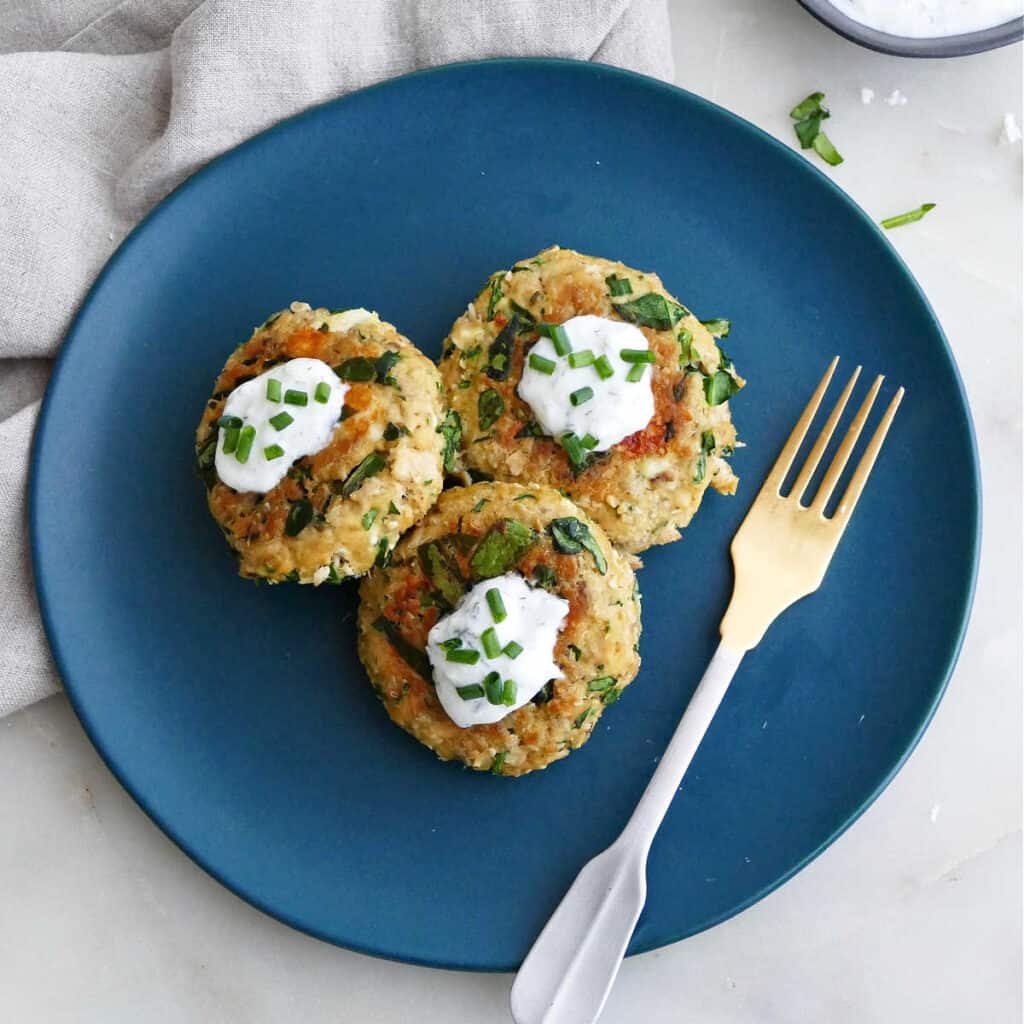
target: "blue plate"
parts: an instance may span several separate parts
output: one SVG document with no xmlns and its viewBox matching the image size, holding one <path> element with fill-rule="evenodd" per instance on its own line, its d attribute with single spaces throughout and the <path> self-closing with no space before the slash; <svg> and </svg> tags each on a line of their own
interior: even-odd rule
<svg viewBox="0 0 1024 1024">
<path fill-rule="evenodd" d="M 727 544 L 831 354 L 909 387 L 889 441 L 820 593 L 789 610 L 745 662 L 654 844 L 649 867 L 649 899 L 630 952 L 649 950 L 711 926 L 761 898 L 830 844 L 877 796 L 915 745 L 939 701 L 960 646 L 973 590 L 979 531 L 978 466 L 965 396 L 942 331 L 910 274 L 869 219 L 812 164 L 738 118 L 674 87 L 608 67 L 557 61 L 491 61 L 414 74 L 327 104 L 282 124 L 217 160 L 166 199 L 122 245 L 90 293 L 63 348 L 36 435 L 31 503 L 35 571 L 47 633 L 73 705 L 102 757 L 146 811 L 196 861 L 245 899 L 294 926 L 352 949 L 418 963 L 472 969 L 514 969 L 581 865 L 615 837 L 644 787 L 713 649 L 732 581 Z M 642 674 L 583 749 L 545 771 L 514 781 L 446 765 L 391 724 L 376 700 L 354 652 L 355 588 L 259 587 L 239 579 L 192 471 L 192 434 L 225 356 L 269 312 L 296 298 L 331 307 L 367 305 L 431 353 L 489 273 L 554 242 L 660 271 L 668 288 L 704 317 L 731 316 L 729 349 L 751 384 L 732 404 L 746 447 L 737 451 L 738 497 L 710 496 L 685 540 L 646 555 Z M 505 879 L 513 854 L 522 874 Z"/>
</svg>

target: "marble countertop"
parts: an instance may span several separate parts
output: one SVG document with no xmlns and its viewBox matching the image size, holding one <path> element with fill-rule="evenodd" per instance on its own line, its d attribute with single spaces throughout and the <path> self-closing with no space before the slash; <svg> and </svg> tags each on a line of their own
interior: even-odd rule
<svg viewBox="0 0 1024 1024">
<path fill-rule="evenodd" d="M 985 527 L 977 601 L 960 664 L 934 722 L 904 770 L 859 823 L 797 877 L 747 912 L 693 939 L 626 961 L 602 1021 L 613 1024 L 826 1022 L 830 1024 L 1012 1022 L 1021 1020 L 1021 528 L 1021 144 L 1000 144 L 1003 114 L 1021 119 L 1021 47 L 946 62 L 900 60 L 865 51 L 834 36 L 790 0 L 672 0 L 677 81 L 793 144 L 788 109 L 811 90 L 825 90 L 833 115 L 828 132 L 847 159 L 832 175 L 872 216 L 881 218 L 933 200 L 939 208 L 925 220 L 890 236 L 933 302 L 957 355 L 976 418 L 984 479 Z M 11 1022 L 365 1022 L 505 1022 L 509 976 L 425 970 L 351 954 L 302 935 L 250 908 L 193 865 L 126 796 L 95 754 L 62 696 L 0 721 L 0 1014 Z M 883 102 L 898 88 L 906 104 Z M 863 87 L 875 90 L 874 102 L 862 104 Z"/>
</svg>

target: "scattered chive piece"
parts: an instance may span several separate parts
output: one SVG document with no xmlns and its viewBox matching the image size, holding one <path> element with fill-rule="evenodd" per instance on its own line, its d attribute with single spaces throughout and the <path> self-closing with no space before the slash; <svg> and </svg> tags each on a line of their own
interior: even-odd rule
<svg viewBox="0 0 1024 1024">
<path fill-rule="evenodd" d="M 284 403 L 298 406 L 306 406 L 308 403 L 308 395 L 306 392 L 294 389 L 288 389 L 284 394 Z"/>
<path fill-rule="evenodd" d="M 637 363 L 632 365 L 626 376 L 627 381 L 633 383 L 638 382 L 642 379 L 645 368 L 645 364 L 641 363 Z"/>
<path fill-rule="evenodd" d="M 282 394 L 281 386 L 281 382 L 272 378 L 267 380 L 266 392 L 266 396 L 269 401 L 276 402 L 280 402 Z"/>
<path fill-rule="evenodd" d="M 505 679 L 502 689 L 502 699 L 501 703 L 506 706 L 512 706 L 515 702 L 516 698 L 517 686 L 514 680 L 510 679 Z"/>
<path fill-rule="evenodd" d="M 597 692 L 602 693 L 613 687 L 616 681 L 614 677 L 610 676 L 605 676 L 593 679 L 587 684 L 587 692 Z"/>
<path fill-rule="evenodd" d="M 503 685 L 499 673 L 495 671 L 491 671 L 483 680 L 483 687 L 489 703 L 496 705 L 502 704 L 503 699 Z"/>
<path fill-rule="evenodd" d="M 235 452 L 235 457 L 239 463 L 244 464 L 247 462 L 255 439 L 256 433 L 255 427 L 250 425 L 243 428 L 240 434 Z"/>
<path fill-rule="evenodd" d="M 321 381 L 316 386 L 314 393 L 314 400 L 319 403 L 324 404 L 328 402 L 331 392 L 331 387 L 327 382 Z"/>
<path fill-rule="evenodd" d="M 235 428 L 241 428 L 243 425 L 243 419 L 237 416 L 226 415 L 219 418 L 216 425 L 220 428 L 226 429 Z"/>
<path fill-rule="evenodd" d="M 480 640 L 484 653 L 487 657 L 492 659 L 497 657 L 501 654 L 502 648 L 497 636 L 496 631 L 493 627 L 488 627 L 481 635 Z"/>
<path fill-rule="evenodd" d="M 369 530 L 379 514 L 377 508 L 370 508 L 361 518 L 361 524 L 364 530 Z"/>
<path fill-rule="evenodd" d="M 264 448 L 264 456 L 267 461 L 271 461 L 282 456 L 284 453 L 284 449 L 275 443 Z"/>
<path fill-rule="evenodd" d="M 269 419 L 270 424 L 279 432 L 284 429 L 293 422 L 293 417 L 284 410 Z"/>
<path fill-rule="evenodd" d="M 439 646 L 446 651 L 452 650 L 462 646 L 462 640 L 458 637 L 453 637 L 440 643 Z"/>
<path fill-rule="evenodd" d="M 491 612 L 493 620 L 498 625 L 507 618 L 507 612 L 500 591 L 496 588 L 490 588 L 486 594 L 486 600 Z"/>
<path fill-rule="evenodd" d="M 792 109 L 788 115 L 795 120 L 802 120 L 814 114 L 822 112 L 821 102 L 824 98 L 824 92 L 816 92 L 811 94 Z"/>
<path fill-rule="evenodd" d="M 399 515 L 399 510 L 393 501 L 389 503 L 388 514 L 395 515 Z"/>
<path fill-rule="evenodd" d="M 823 132 L 819 132 L 814 138 L 812 144 L 815 151 L 831 166 L 837 166 L 843 163 L 843 158 L 838 152 L 828 137 Z"/>
<path fill-rule="evenodd" d="M 490 771 L 494 775 L 501 775 L 502 773 L 503 765 L 507 756 L 507 751 L 501 751 L 495 754 Z"/>
<path fill-rule="evenodd" d="M 589 451 L 594 449 L 598 443 L 598 439 L 588 432 L 580 439 L 580 443 L 584 449 Z"/>
<path fill-rule="evenodd" d="M 573 406 L 577 407 L 593 399 L 594 395 L 593 388 L 586 386 L 575 391 L 570 394 L 570 401 Z"/>
<path fill-rule="evenodd" d="M 887 230 L 915 222 L 921 219 L 931 210 L 935 208 L 936 203 L 925 203 L 916 209 L 903 214 L 884 219 L 880 223 L 883 228 Z"/>
<path fill-rule="evenodd" d="M 510 641 L 504 648 L 502 652 L 505 656 L 511 659 L 515 659 L 522 653 L 524 648 L 517 641 Z"/>
<path fill-rule="evenodd" d="M 546 375 L 552 375 L 556 368 L 556 363 L 538 354 L 531 353 L 527 362 L 531 368 Z"/>
<path fill-rule="evenodd" d="M 603 355 L 594 360 L 594 366 L 596 371 L 601 379 L 606 380 L 610 378 L 614 375 L 614 370 L 607 356 Z"/>
<path fill-rule="evenodd" d="M 446 660 L 450 662 L 469 665 L 476 664 L 480 658 L 479 652 L 473 649 L 467 648 L 463 649 L 451 649 L 446 652 Z"/>
<path fill-rule="evenodd" d="M 471 684 L 466 686 L 456 687 L 456 691 L 462 700 L 468 700 L 477 699 L 484 696 L 484 688 L 479 684 Z"/>
<path fill-rule="evenodd" d="M 634 364 L 653 364 L 656 360 L 655 354 L 649 350 L 629 349 L 624 349 L 619 352 L 620 357 L 624 362 Z"/>
<path fill-rule="evenodd" d="M 560 439 L 560 442 L 566 452 L 573 467 L 579 467 L 583 465 L 586 459 L 586 452 L 583 448 L 578 437 L 572 432 L 564 434 Z"/>
<path fill-rule="evenodd" d="M 222 449 L 225 454 L 232 454 L 236 450 L 241 430 L 237 427 L 231 427 L 226 430 Z"/>
<path fill-rule="evenodd" d="M 582 368 L 594 364 L 595 360 L 595 356 L 590 349 L 569 353 L 568 360 L 570 367 L 575 368 Z"/>
<path fill-rule="evenodd" d="M 572 351 L 571 344 L 563 326 L 556 324 L 549 324 L 544 323 L 535 325 L 538 334 L 549 338 L 552 342 L 556 352 L 560 356 L 566 356 Z"/>
</svg>

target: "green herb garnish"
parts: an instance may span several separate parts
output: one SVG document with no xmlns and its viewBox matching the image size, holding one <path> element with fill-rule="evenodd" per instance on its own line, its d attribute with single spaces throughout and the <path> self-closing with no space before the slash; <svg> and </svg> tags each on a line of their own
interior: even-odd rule
<svg viewBox="0 0 1024 1024">
<path fill-rule="evenodd" d="M 539 564 L 533 568 L 533 576 L 535 581 L 542 587 L 546 589 L 553 588 L 557 585 L 557 577 L 553 569 L 547 565 Z"/>
<path fill-rule="evenodd" d="M 557 354 L 562 357 L 566 356 L 573 350 L 565 329 L 561 324 L 540 323 L 536 325 L 537 333 L 550 339 Z"/>
<path fill-rule="evenodd" d="M 506 706 L 511 706 L 515 704 L 517 689 L 517 685 L 513 679 L 506 679 L 503 684 L 502 691 L 502 698 L 501 703 Z"/>
<path fill-rule="evenodd" d="M 546 375 L 552 375 L 557 367 L 555 362 L 540 355 L 535 353 L 531 353 L 528 359 L 528 365 L 533 369 Z"/>
<path fill-rule="evenodd" d="M 793 108 L 789 116 L 795 121 L 794 130 L 802 149 L 813 148 L 829 165 L 836 166 L 842 163 L 843 159 L 829 139 L 821 130 L 821 123 L 830 117 L 830 111 L 821 104 L 825 93 L 817 92 L 811 94 Z"/>
<path fill-rule="evenodd" d="M 731 320 L 719 318 L 699 321 L 715 339 L 729 336 L 731 328 Z"/>
<path fill-rule="evenodd" d="M 592 350 L 587 349 L 585 350 L 571 352 L 568 357 L 568 362 L 571 368 L 582 368 L 594 364 L 595 360 L 594 354 Z"/>
<path fill-rule="evenodd" d="M 448 607 L 454 607 L 463 595 L 465 589 L 464 582 L 456 564 L 445 555 L 441 547 L 435 542 L 430 542 L 420 546 L 417 553 L 423 570 L 434 590 Z"/>
<path fill-rule="evenodd" d="M 600 378 L 604 380 L 610 379 L 614 374 L 614 369 L 606 355 L 602 355 L 594 361 L 594 367 Z"/>
<path fill-rule="evenodd" d="M 303 498 L 291 504 L 285 523 L 284 532 L 285 536 L 296 536 L 314 519 L 314 510 L 310 501 Z"/>
<path fill-rule="evenodd" d="M 888 230 L 921 220 L 929 211 L 935 208 L 936 203 L 925 203 L 916 209 L 899 215 L 884 219 L 880 223 L 883 228 Z"/>
<path fill-rule="evenodd" d="M 693 334 L 687 329 L 683 328 L 678 332 L 677 339 L 680 347 L 679 366 L 685 366 L 692 360 L 694 355 L 692 347 Z"/>
<path fill-rule="evenodd" d="M 276 444 L 272 444 L 263 448 L 265 460 L 271 461 L 284 455 L 284 449 L 280 446 Z"/>
<path fill-rule="evenodd" d="M 282 394 L 282 386 L 280 381 L 272 378 L 269 378 L 266 384 L 266 399 L 272 402 L 280 402 Z"/>
<path fill-rule="evenodd" d="M 607 562 L 605 556 L 587 526 L 575 517 L 565 517 L 552 520 L 549 529 L 556 549 L 564 554 L 574 555 L 585 549 L 591 553 L 599 572 L 603 575 L 607 573 Z"/>
<path fill-rule="evenodd" d="M 489 430 L 505 411 L 505 404 L 500 394 L 495 389 L 487 389 L 478 396 L 478 417 L 479 429 L 485 432 Z"/>
<path fill-rule="evenodd" d="M 570 432 L 563 435 L 559 440 L 568 457 L 570 463 L 574 470 L 579 470 L 585 467 L 587 463 L 587 452 L 583 448 L 578 437 L 574 433 Z"/>
<path fill-rule="evenodd" d="M 589 716 L 593 708 L 589 706 L 573 721 L 573 728 L 578 729 L 582 726 Z"/>
<path fill-rule="evenodd" d="M 501 654 L 502 646 L 497 636 L 496 629 L 492 626 L 484 630 L 480 637 L 480 642 L 486 656 L 491 659 L 497 658 Z"/>
<path fill-rule="evenodd" d="M 379 513 L 376 508 L 370 508 L 361 518 L 361 524 L 363 529 L 368 531 L 371 528 Z"/>
<path fill-rule="evenodd" d="M 507 657 L 514 660 L 516 658 L 523 652 L 524 648 L 517 641 L 511 641 L 503 648 L 502 653 Z"/>
<path fill-rule="evenodd" d="M 629 322 L 659 330 L 669 330 L 688 312 L 684 307 L 660 294 L 652 292 L 626 302 L 613 303 L 613 307 L 623 319 Z"/>
<path fill-rule="evenodd" d="M 487 308 L 486 318 L 489 322 L 494 319 L 495 309 L 502 296 L 502 286 L 503 272 L 498 271 L 492 279 L 490 295 Z"/>
<path fill-rule="evenodd" d="M 586 386 L 572 392 L 569 396 L 572 406 L 577 407 L 593 399 L 594 395 L 592 387 Z"/>
<path fill-rule="evenodd" d="M 703 431 L 701 437 L 701 448 L 695 466 L 695 470 L 693 480 L 694 483 L 700 483 L 705 479 L 707 456 L 713 452 L 716 446 L 716 442 L 713 432 L 707 431 Z"/>
<path fill-rule="evenodd" d="M 476 577 L 486 579 L 502 575 L 514 567 L 536 540 L 535 532 L 516 520 L 504 519 L 493 527 L 485 536 L 471 557 L 470 566 Z"/>
<path fill-rule="evenodd" d="M 594 450 L 598 443 L 598 439 L 588 432 L 580 440 L 581 446 L 588 451 Z"/>
<path fill-rule="evenodd" d="M 390 442 L 398 439 L 402 433 L 401 429 L 393 423 L 389 422 L 385 427 L 382 433 L 383 439 Z"/>
<path fill-rule="evenodd" d="M 373 452 L 362 460 L 349 474 L 340 488 L 340 492 L 343 497 L 350 497 L 369 478 L 380 472 L 386 464 L 386 456 L 379 452 Z"/>
<path fill-rule="evenodd" d="M 296 406 L 306 406 L 308 403 L 308 396 L 307 392 L 296 389 L 287 389 L 284 394 L 284 403 Z"/>
<path fill-rule="evenodd" d="M 225 430 L 224 439 L 222 450 L 225 454 L 233 454 L 236 450 L 240 435 L 240 429 L 237 427 L 230 427 Z M 216 440 L 216 434 L 213 439 Z"/>
<path fill-rule="evenodd" d="M 443 449 L 443 467 L 446 472 L 452 472 L 455 467 L 455 459 L 461 443 L 462 431 L 461 419 L 458 413 L 454 411 L 449 411 L 438 427 L 437 432 L 441 434 L 444 440 Z"/>
<path fill-rule="evenodd" d="M 830 166 L 837 166 L 843 163 L 843 158 L 836 149 L 832 142 L 823 132 L 819 132 L 815 137 L 813 141 L 813 148 Z"/>
<path fill-rule="evenodd" d="M 250 425 L 245 427 L 241 430 L 234 454 L 239 463 L 244 464 L 248 461 L 255 438 L 256 434 L 255 427 Z"/>
<path fill-rule="evenodd" d="M 222 415 L 216 422 L 216 427 L 223 429 L 240 428 L 244 425 L 241 417 L 230 415 Z"/>
<path fill-rule="evenodd" d="M 328 402 L 331 392 L 331 387 L 328 383 L 321 381 L 316 386 L 314 393 L 314 400 L 322 405 Z"/>
<path fill-rule="evenodd" d="M 446 660 L 453 663 L 471 665 L 476 664 L 480 659 L 480 655 L 479 651 L 469 648 L 458 648 L 446 651 Z"/>
<path fill-rule="evenodd" d="M 372 623 L 372 627 L 386 637 L 395 651 L 403 661 L 426 681 L 431 679 L 430 663 L 425 653 L 406 640 L 397 624 L 381 615 Z"/>
<path fill-rule="evenodd" d="M 507 612 L 500 591 L 496 588 L 491 588 L 486 593 L 486 600 L 494 622 L 498 625 L 507 618 Z"/>
<path fill-rule="evenodd" d="M 469 685 L 456 687 L 456 692 L 462 700 L 470 700 L 482 698 L 484 695 L 484 688 L 479 684 L 471 684 Z"/>
<path fill-rule="evenodd" d="M 375 376 L 374 362 L 366 357 L 360 356 L 347 359 L 338 366 L 334 367 L 334 372 L 340 379 L 352 382 L 365 382 L 373 380 Z"/>
<path fill-rule="evenodd" d="M 282 411 L 269 419 L 269 423 L 278 431 L 283 430 L 294 421 L 293 417 L 286 411 Z"/>
<path fill-rule="evenodd" d="M 587 684 L 587 692 L 593 692 L 602 693 L 614 686 L 616 681 L 614 677 L 610 676 L 605 676 L 593 679 Z"/>
<path fill-rule="evenodd" d="M 649 350 L 629 349 L 622 349 L 619 354 L 622 361 L 631 364 L 652 364 L 656 362 L 656 357 L 654 353 Z"/>
<path fill-rule="evenodd" d="M 498 380 L 506 379 L 510 370 L 512 353 L 518 331 L 519 315 L 514 313 L 512 317 L 490 344 L 488 358 L 488 365 L 485 372 L 491 379 Z"/>
<path fill-rule="evenodd" d="M 646 367 L 646 365 L 642 363 L 637 363 L 632 365 L 626 375 L 626 379 L 628 382 L 635 383 L 640 381 L 643 377 Z"/>
<path fill-rule="evenodd" d="M 632 293 L 632 286 L 628 279 L 617 277 L 614 273 L 605 279 L 610 295 L 614 297 Z"/>
<path fill-rule="evenodd" d="M 488 702 L 494 705 L 498 705 L 502 704 L 503 698 L 503 685 L 499 673 L 494 670 L 485 676 L 483 680 L 483 686 Z"/>
<path fill-rule="evenodd" d="M 507 751 L 501 751 L 495 754 L 490 771 L 494 775 L 501 775 L 502 773 L 503 765 L 507 756 Z"/>
<path fill-rule="evenodd" d="M 707 403 L 711 406 L 716 406 L 726 401 L 740 390 L 734 379 L 728 372 L 720 370 L 704 379 L 704 390 Z"/>
</svg>

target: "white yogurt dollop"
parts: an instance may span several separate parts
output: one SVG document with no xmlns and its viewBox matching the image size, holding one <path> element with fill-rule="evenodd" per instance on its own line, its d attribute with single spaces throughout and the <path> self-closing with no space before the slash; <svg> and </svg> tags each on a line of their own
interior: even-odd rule
<svg viewBox="0 0 1024 1024">
<path fill-rule="evenodd" d="M 427 654 L 431 664 L 438 698 L 451 720 L 460 728 L 493 723 L 528 703 L 547 682 L 562 675 L 554 659 L 554 648 L 569 611 L 569 602 L 538 588 L 531 588 L 522 576 L 515 572 L 477 583 L 464 596 L 452 612 L 440 618 L 428 634 Z M 485 688 L 485 680 L 491 679 L 490 694 L 497 697 L 494 673 L 505 695 L 515 691 L 509 703 L 492 703 Z M 485 653 L 483 635 L 490 628 L 502 652 L 493 657 Z M 497 623 L 488 598 L 489 591 L 497 591 L 506 617 Z M 467 656 L 458 652 L 475 651 L 480 656 L 471 663 L 455 660 Z M 508 650 L 510 644 L 519 646 L 522 651 Z"/>
<path fill-rule="evenodd" d="M 530 406 L 543 432 L 557 438 L 571 432 L 581 439 L 588 434 L 597 441 L 592 450 L 605 451 L 625 438 L 647 426 L 655 412 L 650 365 L 624 361 L 620 352 L 627 350 L 650 352 L 646 336 L 635 325 L 591 315 L 572 317 L 562 324 L 575 354 L 592 353 L 595 361 L 604 355 L 613 369 L 613 375 L 604 380 L 593 363 L 573 368 L 569 355 L 559 356 L 551 339 L 541 337 L 528 354 L 555 364 L 550 374 L 531 366 L 529 355 L 516 393 Z M 585 388 L 591 389 L 594 395 L 576 406 L 570 396 Z M 635 366 L 643 366 L 638 380 L 630 381 L 626 377 Z"/>
<path fill-rule="evenodd" d="M 222 482 L 240 492 L 266 493 L 282 480 L 293 463 L 301 457 L 314 454 L 326 447 L 340 418 L 347 387 L 324 361 L 312 358 L 297 358 L 274 367 L 235 388 L 228 397 L 221 418 L 235 417 L 242 421 L 241 426 L 219 427 L 215 463 L 217 474 Z M 248 428 L 256 430 L 244 461 L 238 457 L 246 454 L 244 436 Z"/>
<path fill-rule="evenodd" d="M 1001 25 L 1024 14 L 1024 0 L 831 0 L 832 4 L 841 12 L 857 22 L 879 31 L 910 38 L 935 38 L 963 34 Z"/>
</svg>

